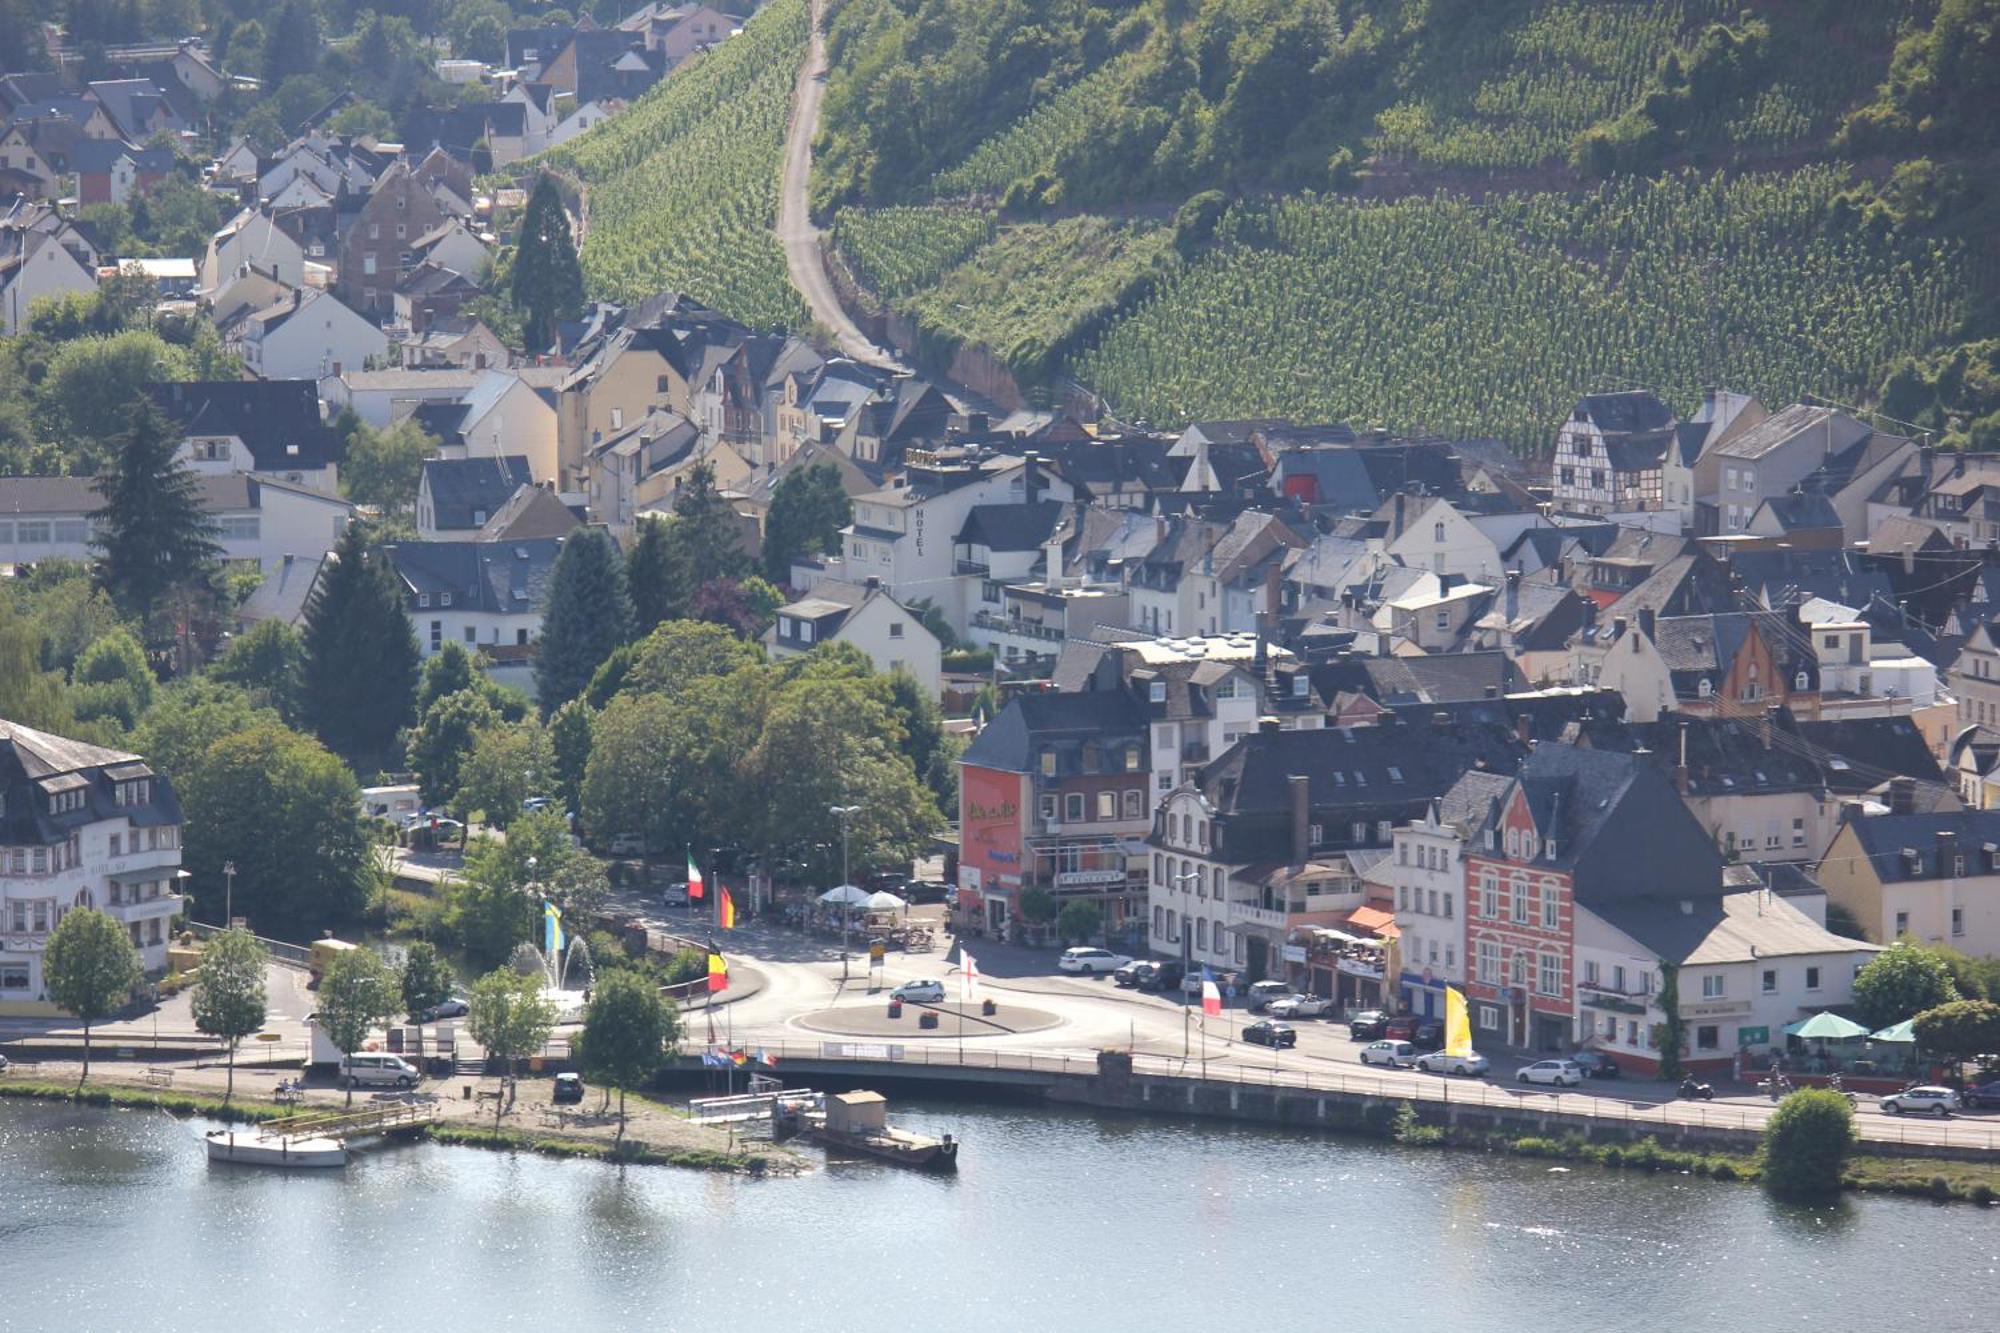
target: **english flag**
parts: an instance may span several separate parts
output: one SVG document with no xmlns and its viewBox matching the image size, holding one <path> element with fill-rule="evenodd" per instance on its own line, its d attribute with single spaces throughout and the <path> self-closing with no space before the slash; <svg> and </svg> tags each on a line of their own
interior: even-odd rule
<svg viewBox="0 0 2000 1333">
<path fill-rule="evenodd" d="M 1214 976 L 1205 965 L 1202 972 L 1201 1000 L 1203 1013 L 1207 1016 L 1219 1016 L 1222 1011 L 1222 997 Z"/>
<path fill-rule="evenodd" d="M 964 1003 L 970 1004 L 976 998 L 979 976 L 975 958 L 961 948 L 963 969 L 962 982 Z"/>
</svg>

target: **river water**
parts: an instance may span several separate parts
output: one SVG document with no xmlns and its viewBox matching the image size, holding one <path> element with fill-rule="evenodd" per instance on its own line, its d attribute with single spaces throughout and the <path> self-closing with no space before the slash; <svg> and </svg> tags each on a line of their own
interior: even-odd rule
<svg viewBox="0 0 2000 1333">
<path fill-rule="evenodd" d="M 329 1176 L 209 1166 L 194 1125 L 155 1114 L 0 1103 L 0 1330 L 517 1328 L 971 1330 L 1032 1328 L 1058 1318 L 1112 1329 L 1197 1329 L 1650 1330 L 1839 1329 L 1868 1323 L 1931 1330 L 1987 1328 L 2000 1261 L 2000 1218 L 1965 1206 L 1871 1197 L 1816 1211 L 1776 1205 L 1753 1186 L 1635 1175 L 1217 1125 L 943 1106 L 904 1111 L 910 1127 L 962 1135 L 961 1173 L 939 1179 L 872 1164 L 837 1163 L 799 1179 L 750 1180 L 668 1168 L 621 1168 L 433 1145 L 386 1147 Z"/>
</svg>

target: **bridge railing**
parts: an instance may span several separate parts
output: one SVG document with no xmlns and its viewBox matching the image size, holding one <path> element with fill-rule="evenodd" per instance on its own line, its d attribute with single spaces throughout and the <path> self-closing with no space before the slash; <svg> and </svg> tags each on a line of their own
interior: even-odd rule
<svg viewBox="0 0 2000 1333">
<path fill-rule="evenodd" d="M 294 944 L 262 937 L 255 937 L 266 949 L 272 961 L 288 966 L 307 969 L 310 964 L 310 952 L 308 948 Z M 223 927 L 208 923 L 188 922 L 185 927 L 199 939 L 204 940 L 222 932 Z"/>
</svg>

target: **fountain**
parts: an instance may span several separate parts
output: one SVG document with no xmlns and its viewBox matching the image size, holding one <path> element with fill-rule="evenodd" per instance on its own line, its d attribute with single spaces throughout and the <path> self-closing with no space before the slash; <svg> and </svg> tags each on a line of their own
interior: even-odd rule
<svg viewBox="0 0 2000 1333">
<path fill-rule="evenodd" d="M 524 976 L 538 976 L 542 979 L 544 996 L 554 1006 L 559 1023 L 579 1021 L 583 1015 L 585 994 L 594 983 L 594 965 L 585 939 L 573 936 L 556 957 L 552 958 L 532 942 L 522 942 L 512 953 L 509 964 Z"/>
</svg>

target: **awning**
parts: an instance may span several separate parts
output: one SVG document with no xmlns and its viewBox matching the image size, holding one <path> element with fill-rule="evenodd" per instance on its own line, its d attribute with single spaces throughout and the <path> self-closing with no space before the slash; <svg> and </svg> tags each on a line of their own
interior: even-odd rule
<svg viewBox="0 0 2000 1333">
<path fill-rule="evenodd" d="M 1868 1028 L 1831 1012 L 1823 1011 L 1797 1023 L 1785 1026 L 1786 1034 L 1808 1039 L 1826 1039 L 1835 1040 L 1850 1039 L 1868 1035 Z"/>
<path fill-rule="evenodd" d="M 1917 1039 L 1914 1034 L 1913 1019 L 1903 1021 L 1869 1034 L 1871 1040 L 1893 1043 L 1915 1043 Z"/>
</svg>

